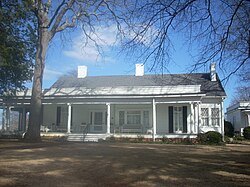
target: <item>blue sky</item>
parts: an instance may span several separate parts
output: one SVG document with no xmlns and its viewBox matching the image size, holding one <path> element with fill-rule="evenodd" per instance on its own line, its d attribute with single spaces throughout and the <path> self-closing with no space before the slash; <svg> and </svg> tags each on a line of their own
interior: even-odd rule
<svg viewBox="0 0 250 187">
<path fill-rule="evenodd" d="M 66 33 L 66 35 L 56 35 L 50 46 L 47 54 L 46 61 L 43 84 L 43 88 L 49 88 L 60 76 L 68 73 L 69 71 L 76 70 L 78 65 L 84 65 L 88 67 L 88 76 L 113 75 L 133 75 L 135 71 L 135 66 L 136 60 L 128 54 L 122 54 L 120 47 L 120 43 L 116 40 L 115 27 L 104 28 L 98 27 L 96 31 L 100 38 L 93 36 L 102 50 L 102 55 L 100 55 L 98 50 L 92 41 L 88 42 L 88 45 L 84 46 L 84 41 L 83 36 L 79 30 L 70 33 Z M 189 68 L 194 62 L 194 60 L 188 52 L 188 46 L 182 43 L 182 37 L 176 37 L 174 43 L 175 49 L 172 53 L 172 59 L 167 67 L 170 73 L 188 73 Z M 224 87 L 228 96 L 225 102 L 225 108 L 229 106 L 234 94 L 234 90 L 237 85 L 235 77 L 231 77 L 228 83 Z M 147 71 L 151 68 L 150 62 L 145 64 L 145 73 L 149 74 L 158 73 L 154 71 L 152 72 Z M 209 72 L 209 64 L 202 69 L 198 72 Z M 222 72 L 218 69 L 218 73 L 221 78 L 223 77 Z M 31 87 L 31 84 L 26 84 L 30 87 Z M 163 73 L 169 73 L 167 71 Z"/>
</svg>

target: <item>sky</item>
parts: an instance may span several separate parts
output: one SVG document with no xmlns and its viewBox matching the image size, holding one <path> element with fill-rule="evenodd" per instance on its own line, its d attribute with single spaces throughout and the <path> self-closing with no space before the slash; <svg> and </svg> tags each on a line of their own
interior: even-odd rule
<svg viewBox="0 0 250 187">
<path fill-rule="evenodd" d="M 88 45 L 84 46 L 85 42 L 81 30 L 74 30 L 74 32 L 68 33 L 65 35 L 56 35 L 51 44 L 48 50 L 46 60 L 43 83 L 43 88 L 49 88 L 59 77 L 68 73 L 71 71 L 76 71 L 79 65 L 83 65 L 87 66 L 88 76 L 115 75 L 134 75 L 135 71 L 135 63 L 143 63 L 138 61 L 129 54 L 123 53 L 120 47 L 121 45 L 116 39 L 116 34 L 115 26 L 111 26 L 108 28 L 97 27 L 96 31 L 99 37 L 93 36 L 101 48 L 101 56 L 100 52 L 93 42 L 89 41 Z M 173 42 L 175 49 L 172 53 L 172 59 L 167 67 L 169 71 L 163 73 L 189 73 L 188 70 L 194 62 L 194 60 L 189 53 L 187 45 L 183 44 L 181 37 L 177 37 Z M 237 85 L 235 77 L 231 77 L 224 87 L 228 96 L 225 101 L 225 109 L 229 106 L 234 94 L 235 89 Z M 145 63 L 145 74 L 161 73 L 162 72 L 150 71 L 148 70 L 151 68 L 150 63 Z M 198 72 L 209 72 L 209 64 L 202 69 Z M 222 73 L 219 69 L 217 72 L 219 77 L 223 77 Z M 27 87 L 31 87 L 31 83 L 27 83 Z"/>
</svg>

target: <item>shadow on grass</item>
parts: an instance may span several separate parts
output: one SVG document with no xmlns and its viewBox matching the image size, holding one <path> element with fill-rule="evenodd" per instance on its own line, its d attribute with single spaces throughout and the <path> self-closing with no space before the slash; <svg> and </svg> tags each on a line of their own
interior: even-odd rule
<svg viewBox="0 0 250 187">
<path fill-rule="evenodd" d="M 0 186 L 151 186 L 249 186 L 250 174 L 249 168 L 250 164 L 249 158 L 250 152 L 250 146 L 224 146 L 176 145 L 133 144 L 119 144 L 63 143 L 46 143 L 34 144 L 15 142 L 6 142 L 0 145 Z"/>
</svg>

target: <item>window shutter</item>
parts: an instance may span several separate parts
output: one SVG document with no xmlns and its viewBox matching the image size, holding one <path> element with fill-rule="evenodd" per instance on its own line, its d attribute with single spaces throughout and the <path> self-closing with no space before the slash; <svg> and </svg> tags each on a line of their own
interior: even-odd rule
<svg viewBox="0 0 250 187">
<path fill-rule="evenodd" d="M 59 105 L 57 108 L 57 112 L 56 125 L 59 126 L 60 126 L 61 120 L 61 108 Z"/>
<path fill-rule="evenodd" d="M 173 133 L 173 106 L 169 106 L 169 133 Z"/>
<path fill-rule="evenodd" d="M 183 106 L 183 133 L 187 133 L 187 106 Z"/>
</svg>

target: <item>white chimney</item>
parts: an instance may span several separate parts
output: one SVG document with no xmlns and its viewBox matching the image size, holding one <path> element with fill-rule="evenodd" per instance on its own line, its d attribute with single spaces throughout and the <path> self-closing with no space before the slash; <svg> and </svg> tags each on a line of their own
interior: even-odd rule
<svg viewBox="0 0 250 187">
<path fill-rule="evenodd" d="M 144 64 L 135 64 L 136 72 L 135 71 L 135 76 L 143 76 L 144 74 Z"/>
<path fill-rule="evenodd" d="M 216 74 L 216 63 L 211 63 L 210 66 L 210 75 L 211 81 L 217 81 Z"/>
<path fill-rule="evenodd" d="M 87 66 L 78 66 L 78 71 L 77 78 L 85 78 L 87 75 Z"/>
</svg>

